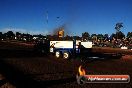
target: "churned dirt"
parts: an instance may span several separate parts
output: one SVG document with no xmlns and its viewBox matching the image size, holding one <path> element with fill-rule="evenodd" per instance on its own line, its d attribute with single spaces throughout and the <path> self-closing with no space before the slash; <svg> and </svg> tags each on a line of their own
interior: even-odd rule
<svg viewBox="0 0 132 88">
<path fill-rule="evenodd" d="M 0 52 L 0 88 L 131 88 L 132 86 L 132 81 L 131 81 L 128 83 L 100 83 L 102 84 L 96 83 L 89 83 L 82 85 L 77 84 L 76 76 L 78 73 L 78 68 L 81 64 L 84 70 L 85 69 L 87 76 L 88 74 L 105 75 L 129 75 L 131 80 L 132 78 L 132 55 L 128 54 L 121 57 L 123 58 L 119 58 L 99 59 L 89 60 L 81 61 L 80 58 L 73 58 L 72 60 L 68 60 L 56 59 L 52 56 L 50 55 L 41 55 L 32 51 L 16 50 L 8 50 L 7 48 L 5 49 L 1 49 Z"/>
</svg>

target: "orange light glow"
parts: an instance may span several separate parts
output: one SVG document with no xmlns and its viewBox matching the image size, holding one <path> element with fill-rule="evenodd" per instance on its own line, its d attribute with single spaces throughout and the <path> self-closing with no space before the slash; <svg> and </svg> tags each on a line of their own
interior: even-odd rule
<svg viewBox="0 0 132 88">
<path fill-rule="evenodd" d="M 79 73 L 81 76 L 86 74 L 85 70 L 81 67 L 83 66 L 79 66 L 79 70 L 78 68 Z"/>
<path fill-rule="evenodd" d="M 59 32 L 58 30 L 58 36 L 60 37 L 64 37 L 64 30 L 60 30 Z"/>
</svg>

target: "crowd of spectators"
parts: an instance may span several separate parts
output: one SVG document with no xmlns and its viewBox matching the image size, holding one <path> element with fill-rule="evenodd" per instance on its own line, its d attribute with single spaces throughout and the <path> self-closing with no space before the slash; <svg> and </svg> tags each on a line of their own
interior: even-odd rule
<svg viewBox="0 0 132 88">
<path fill-rule="evenodd" d="M 101 47 L 111 47 L 116 48 L 127 47 L 128 49 L 132 49 L 132 38 L 127 38 L 119 39 L 114 38 L 110 39 L 106 39 L 102 40 L 96 39 L 98 40 L 92 40 L 94 46 Z"/>
</svg>

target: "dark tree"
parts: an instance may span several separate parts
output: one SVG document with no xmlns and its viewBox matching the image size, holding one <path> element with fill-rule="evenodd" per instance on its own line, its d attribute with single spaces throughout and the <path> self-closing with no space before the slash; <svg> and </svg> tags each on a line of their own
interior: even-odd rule
<svg viewBox="0 0 132 88">
<path fill-rule="evenodd" d="M 118 39 L 122 39 L 120 38 L 124 35 L 123 34 L 120 30 L 121 30 L 121 27 L 123 27 L 123 23 L 116 23 L 115 30 L 116 28 L 116 38 Z M 119 34 L 119 35 L 118 36 L 118 34 Z"/>
<path fill-rule="evenodd" d="M 104 37 L 108 37 L 108 34 L 104 34 Z"/>
<path fill-rule="evenodd" d="M 15 35 L 12 31 L 9 31 L 6 33 L 7 37 L 7 38 L 12 39 L 14 39 Z"/>
<path fill-rule="evenodd" d="M 82 32 L 82 37 L 85 41 L 85 39 L 88 40 L 90 36 L 88 32 L 84 32 L 83 34 Z"/>
<path fill-rule="evenodd" d="M 20 32 L 16 32 L 16 36 L 18 36 L 22 34 Z"/>
<path fill-rule="evenodd" d="M 98 33 L 97 38 L 102 40 L 103 39 L 103 35 L 101 34 L 99 34 Z"/>
<path fill-rule="evenodd" d="M 127 34 L 127 38 L 132 38 L 132 32 L 128 32 Z"/>
<path fill-rule="evenodd" d="M 1 40 L 3 35 L 1 31 L 0 33 L 0 38 Z"/>
<path fill-rule="evenodd" d="M 110 36 L 111 39 L 116 38 L 116 34 L 112 33 L 111 38 Z"/>
<path fill-rule="evenodd" d="M 116 23 L 115 30 L 116 28 L 116 32 L 118 32 L 122 29 L 120 28 L 123 27 L 123 23 Z"/>
<path fill-rule="evenodd" d="M 121 39 L 125 37 L 125 34 L 122 32 L 120 31 L 116 33 L 116 37 L 117 39 Z"/>
<path fill-rule="evenodd" d="M 97 40 L 97 35 L 96 34 L 92 34 L 91 37 L 92 40 Z"/>
<path fill-rule="evenodd" d="M 21 40 L 22 36 L 23 35 L 19 32 L 16 32 L 16 34 L 17 40 Z"/>
<path fill-rule="evenodd" d="M 40 34 L 38 36 L 39 38 L 43 38 L 44 36 Z"/>
<path fill-rule="evenodd" d="M 104 34 L 104 36 L 103 36 L 105 40 L 108 40 L 109 38 L 108 34 Z"/>
<path fill-rule="evenodd" d="M 96 37 L 97 35 L 96 34 L 92 34 L 91 37 L 92 39 L 92 37 Z"/>
</svg>

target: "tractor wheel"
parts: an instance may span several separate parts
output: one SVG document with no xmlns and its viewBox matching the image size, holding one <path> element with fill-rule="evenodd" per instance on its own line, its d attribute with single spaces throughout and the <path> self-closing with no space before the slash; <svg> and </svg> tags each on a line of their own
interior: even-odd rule
<svg viewBox="0 0 132 88">
<path fill-rule="evenodd" d="M 62 57 L 61 56 L 61 53 L 58 51 L 55 52 L 55 57 L 58 58 Z"/>
<path fill-rule="evenodd" d="M 69 59 L 70 55 L 69 52 L 65 51 L 63 54 L 63 59 Z"/>
</svg>

